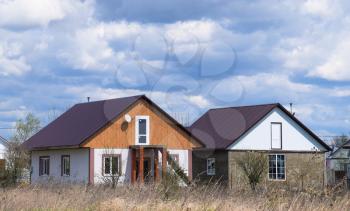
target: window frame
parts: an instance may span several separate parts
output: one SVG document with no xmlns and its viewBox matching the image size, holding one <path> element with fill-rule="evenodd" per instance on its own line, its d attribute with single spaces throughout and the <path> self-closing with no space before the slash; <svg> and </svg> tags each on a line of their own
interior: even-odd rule
<svg viewBox="0 0 350 211">
<path fill-rule="evenodd" d="M 150 128 L 150 117 L 148 116 L 136 116 L 135 119 L 135 145 L 149 145 Z M 140 136 L 139 131 L 139 120 L 143 120 L 142 119 L 146 120 L 146 133 L 145 135 L 141 134 Z M 140 143 L 139 141 L 139 137 L 141 136 L 145 136 L 146 138 L 146 143 Z"/>
<path fill-rule="evenodd" d="M 70 155 L 61 155 L 61 176 L 68 177 L 70 176 L 71 172 L 71 162 Z M 68 158 L 69 160 L 69 174 L 65 174 L 64 161 L 65 158 Z"/>
<path fill-rule="evenodd" d="M 43 177 L 51 175 L 50 174 L 50 156 L 39 156 L 39 175 L 40 177 L 44 176 Z M 47 170 L 48 170 L 47 174 L 44 174 L 44 169 L 47 169 L 42 165 L 44 164 L 43 162 L 41 166 L 41 160 L 48 160 L 48 166 Z"/>
<path fill-rule="evenodd" d="M 207 170 L 206 172 L 208 176 L 215 176 L 216 174 L 216 159 L 212 157 L 211 158 L 207 158 L 206 162 L 206 166 Z M 212 160 L 214 164 L 214 168 L 213 172 L 210 172 L 209 165 L 208 165 L 211 160 L 212 163 Z"/>
<path fill-rule="evenodd" d="M 103 154 L 102 157 L 102 175 L 107 177 L 110 176 L 108 177 L 115 176 L 121 176 L 122 166 L 121 154 Z M 105 173 L 105 159 L 107 158 L 114 158 L 112 157 L 117 157 L 118 159 L 118 165 L 117 174 L 112 174 L 113 163 L 111 161 L 110 166 L 110 173 L 108 174 Z M 112 160 L 114 159 L 110 159 Z"/>
<path fill-rule="evenodd" d="M 283 143 L 282 136 L 283 138 L 282 133 L 282 126 L 283 128 L 282 122 L 271 122 L 271 126 L 269 127 L 271 127 L 270 131 L 272 132 L 270 133 L 271 139 L 271 149 L 280 150 L 281 150 L 283 146 L 282 143 Z M 280 125 L 280 147 L 278 148 L 273 147 L 273 125 Z"/>
<path fill-rule="evenodd" d="M 267 171 L 268 176 L 268 180 L 271 181 L 277 181 L 275 182 L 282 181 L 286 181 L 287 177 L 286 170 L 286 155 L 284 154 L 268 154 L 268 173 Z M 277 166 L 278 161 L 277 156 L 283 156 L 284 160 L 284 166 L 283 168 L 284 170 L 283 175 L 284 173 L 284 177 L 283 179 L 279 179 L 278 176 L 278 164 Z M 270 178 L 270 156 L 274 156 L 275 158 L 275 164 L 276 176 L 275 180 L 274 178 Z"/>
</svg>

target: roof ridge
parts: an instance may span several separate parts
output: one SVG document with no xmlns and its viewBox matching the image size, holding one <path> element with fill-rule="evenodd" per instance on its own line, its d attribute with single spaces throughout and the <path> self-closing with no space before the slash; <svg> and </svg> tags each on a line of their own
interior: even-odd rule
<svg viewBox="0 0 350 211">
<path fill-rule="evenodd" d="M 1 136 L 0 137 L 0 143 L 7 144 L 9 143 L 7 143 L 8 141 L 8 140 Z"/>
<path fill-rule="evenodd" d="M 107 101 L 120 99 L 133 98 L 138 98 L 146 96 L 145 94 L 141 94 L 143 95 L 138 95 L 123 97 L 115 98 L 100 100 L 88 102 L 84 102 L 75 104 L 76 105 L 91 104 L 94 103 L 103 102 Z"/>
<path fill-rule="evenodd" d="M 279 103 L 269 103 L 265 104 L 258 104 L 252 105 L 236 106 L 225 107 L 213 108 L 212 108 L 207 111 L 214 110 L 224 109 L 237 108 L 251 107 L 262 106 L 267 106 L 272 105 L 277 106 L 282 104 Z"/>
</svg>

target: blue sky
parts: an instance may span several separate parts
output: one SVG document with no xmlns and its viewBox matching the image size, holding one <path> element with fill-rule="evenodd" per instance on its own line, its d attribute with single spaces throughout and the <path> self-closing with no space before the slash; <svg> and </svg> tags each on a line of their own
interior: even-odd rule
<svg viewBox="0 0 350 211">
<path fill-rule="evenodd" d="M 292 0 L 234 1 L 196 1 L 180 0 L 171 2 L 160 0 L 127 1 L 59 0 L 0 0 L 0 128 L 13 128 L 16 119 L 24 117 L 30 111 L 39 117 L 44 125 L 75 103 L 84 102 L 88 96 L 95 100 L 141 94 L 146 94 L 172 115 L 179 116 L 189 116 L 192 121 L 209 108 L 278 102 L 287 107 L 293 102 L 296 116 L 319 135 L 331 135 L 350 134 L 350 61 L 348 57 L 350 53 L 350 4 L 346 1 L 317 0 L 299 1 Z M 0 134 L 9 137 L 12 130 L 0 129 Z"/>
</svg>

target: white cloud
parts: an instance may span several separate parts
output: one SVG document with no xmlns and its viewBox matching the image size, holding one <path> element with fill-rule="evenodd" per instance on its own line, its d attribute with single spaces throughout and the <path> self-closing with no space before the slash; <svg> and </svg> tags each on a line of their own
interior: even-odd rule
<svg viewBox="0 0 350 211">
<path fill-rule="evenodd" d="M 330 80 L 336 80 L 341 81 L 350 80 L 350 61 L 349 57 L 350 53 L 350 39 L 346 37 L 346 40 L 340 41 L 337 45 L 336 49 L 333 51 L 331 51 L 330 57 L 326 59 L 324 63 L 316 67 L 309 75 L 311 76 L 315 76 L 323 78 Z"/>
<path fill-rule="evenodd" d="M 47 26 L 50 22 L 63 19 L 67 13 L 71 10 L 71 6 L 69 1 L 65 0 L 9 0 L 0 0 L 0 26 L 22 27 L 41 26 Z"/>
<path fill-rule="evenodd" d="M 31 70 L 31 66 L 27 63 L 25 56 L 22 56 L 21 47 L 19 43 L 0 43 L 0 75 L 7 76 L 12 75 L 19 76 Z"/>
<path fill-rule="evenodd" d="M 302 9 L 305 13 L 321 17 L 335 17 L 341 14 L 343 12 L 342 11 L 339 5 L 339 2 L 335 0 L 307 0 L 303 5 Z"/>
<path fill-rule="evenodd" d="M 196 96 L 190 96 L 188 97 L 188 101 L 192 103 L 200 108 L 208 108 L 210 104 L 210 102 L 202 96 L 198 95 Z"/>
<path fill-rule="evenodd" d="M 26 59 L 24 57 L 20 57 L 16 59 L 12 59 L 1 57 L 1 54 L 0 57 L 0 75 L 6 76 L 13 75 L 19 76 L 31 70 L 31 66 L 26 63 Z"/>
</svg>

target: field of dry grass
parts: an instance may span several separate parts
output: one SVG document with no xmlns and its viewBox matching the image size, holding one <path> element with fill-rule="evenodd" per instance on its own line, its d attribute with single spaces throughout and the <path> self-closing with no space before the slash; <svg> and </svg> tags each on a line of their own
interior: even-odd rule
<svg viewBox="0 0 350 211">
<path fill-rule="evenodd" d="M 248 191 L 241 190 L 237 191 L 227 190 L 219 186 L 206 186 L 186 188 L 171 189 L 160 185 L 134 186 L 121 186 L 114 189 L 101 186 L 97 187 L 76 185 L 48 185 L 44 186 L 25 186 L 13 188 L 0 189 L 0 210 L 187 210 L 291 210 L 350 210 L 350 202 L 348 193 L 316 194 L 317 193 L 296 192 L 292 193 L 281 190 L 259 191 L 255 193 Z"/>
</svg>

